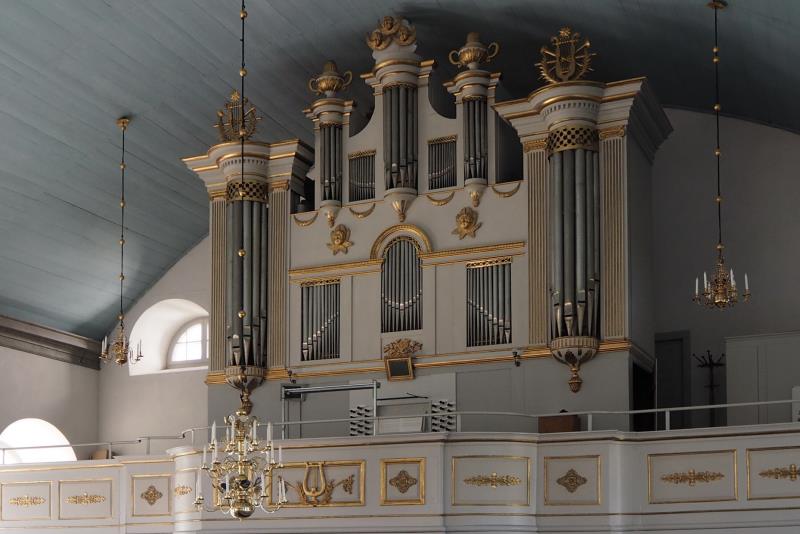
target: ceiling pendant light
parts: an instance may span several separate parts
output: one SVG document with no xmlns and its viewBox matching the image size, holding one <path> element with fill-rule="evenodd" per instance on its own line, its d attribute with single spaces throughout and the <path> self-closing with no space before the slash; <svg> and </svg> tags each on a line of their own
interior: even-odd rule
<svg viewBox="0 0 800 534">
<path fill-rule="evenodd" d="M 118 325 L 116 336 L 109 346 L 108 335 L 103 339 L 100 358 L 104 363 L 113 362 L 121 366 L 127 364 L 134 365 L 142 359 L 141 342 L 137 345 L 135 353 L 129 344 L 129 340 L 125 330 L 123 302 L 124 266 L 125 226 L 125 172 L 126 168 L 125 157 L 125 133 L 130 122 L 129 117 L 121 117 L 116 122 L 122 133 L 122 156 L 120 164 L 121 176 L 121 193 L 119 205 L 121 210 L 120 225 L 120 272 L 119 276 L 120 302 L 119 313 L 117 317 Z"/>
<path fill-rule="evenodd" d="M 717 252 L 717 259 L 710 281 L 705 271 L 703 275 L 703 283 L 701 292 L 699 277 L 695 281 L 695 289 L 692 301 L 710 308 L 723 309 L 734 306 L 738 301 L 738 290 L 733 269 L 726 266 L 724 256 L 724 248 L 722 234 L 722 209 L 721 176 L 720 120 L 719 75 L 718 12 L 728 6 L 724 0 L 713 0 L 707 5 L 714 10 L 714 44 L 712 58 L 715 76 L 715 100 L 714 107 L 716 126 L 716 142 L 714 153 L 716 160 L 716 172 L 717 194 L 715 198 L 717 210 L 718 241 L 716 246 Z M 750 294 L 748 277 L 745 273 L 743 298 L 745 302 L 749 300 Z"/>
</svg>

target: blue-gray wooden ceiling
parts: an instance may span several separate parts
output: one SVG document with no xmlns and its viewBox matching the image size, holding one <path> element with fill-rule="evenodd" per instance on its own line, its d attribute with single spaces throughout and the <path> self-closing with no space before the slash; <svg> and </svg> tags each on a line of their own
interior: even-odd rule
<svg viewBox="0 0 800 534">
<path fill-rule="evenodd" d="M 0 313 L 97 338 L 110 328 L 116 317 L 118 260 L 119 133 L 114 120 L 125 113 L 133 117 L 128 136 L 126 308 L 207 232 L 207 199 L 200 181 L 185 169 L 179 158 L 200 153 L 215 142 L 214 113 L 238 79 L 238 0 L 0 0 Z M 499 41 L 502 49 L 493 68 L 502 71 L 510 94 L 520 97 L 539 85 L 535 68 L 539 48 L 561 25 L 569 25 L 591 38 L 598 55 L 593 79 L 610 80 L 649 75 L 663 104 L 705 110 L 711 108 L 712 74 L 710 61 L 712 13 L 704 0 L 515 0 L 390 1 L 380 0 L 249 0 L 248 5 L 248 94 L 267 118 L 261 124 L 261 139 L 311 138 L 311 127 L 300 111 L 312 100 L 305 83 L 329 57 L 356 74 L 368 71 L 373 63 L 363 38 L 382 14 L 405 14 L 417 28 L 420 55 L 438 60 L 447 74 L 454 72 L 445 58 L 448 51 L 462 44 L 467 31 L 480 30 L 485 42 Z M 723 112 L 799 131 L 800 111 L 795 95 L 799 80 L 800 2 L 793 0 L 731 0 L 731 7 L 721 14 Z M 351 93 L 364 111 L 370 109 L 371 95 L 356 77 Z"/>
</svg>

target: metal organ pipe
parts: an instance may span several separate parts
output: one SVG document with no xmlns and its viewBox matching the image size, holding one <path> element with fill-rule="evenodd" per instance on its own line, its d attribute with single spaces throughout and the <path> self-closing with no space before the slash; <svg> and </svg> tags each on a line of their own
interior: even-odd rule
<svg viewBox="0 0 800 534">
<path fill-rule="evenodd" d="M 580 336 L 598 337 L 599 331 L 598 311 L 599 307 L 600 225 L 599 157 L 596 146 L 578 146 L 574 145 L 555 150 L 550 156 L 550 169 L 553 194 L 551 199 L 554 212 L 551 242 L 553 258 L 551 279 L 553 312 L 551 317 L 553 337 Z"/>
<path fill-rule="evenodd" d="M 384 108 L 384 162 L 386 186 L 387 190 L 395 188 L 417 188 L 418 154 L 418 101 L 417 88 L 404 84 L 399 84 L 383 88 Z"/>
<path fill-rule="evenodd" d="M 399 238 L 389 244 L 384 254 L 381 278 L 382 312 L 381 310 L 382 332 L 388 332 L 414 330 L 421 329 L 422 297 L 422 272 L 416 244 L 408 238 Z"/>
</svg>

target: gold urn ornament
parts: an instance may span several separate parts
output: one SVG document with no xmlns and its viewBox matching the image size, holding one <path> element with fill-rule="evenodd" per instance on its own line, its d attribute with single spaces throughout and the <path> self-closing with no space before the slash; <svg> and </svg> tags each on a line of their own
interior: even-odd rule
<svg viewBox="0 0 800 534">
<path fill-rule="evenodd" d="M 343 73 L 339 72 L 336 64 L 333 60 L 329 60 L 324 65 L 322 73 L 309 80 L 308 87 L 311 92 L 319 95 L 323 95 L 327 97 L 332 97 L 338 92 L 345 90 L 351 84 L 352 78 L 352 72 L 349 70 Z"/>
<path fill-rule="evenodd" d="M 498 53 L 500 48 L 497 41 L 485 46 L 480 40 L 480 36 L 478 32 L 470 32 L 467 36 L 465 44 L 458 50 L 452 50 L 448 56 L 450 63 L 460 68 L 467 68 L 473 70 L 477 70 L 482 63 L 489 63 Z"/>
</svg>

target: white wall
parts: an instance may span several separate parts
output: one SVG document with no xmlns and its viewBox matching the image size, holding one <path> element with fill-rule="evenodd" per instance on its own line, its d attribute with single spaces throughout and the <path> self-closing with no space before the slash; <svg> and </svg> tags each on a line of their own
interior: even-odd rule
<svg viewBox="0 0 800 534">
<path fill-rule="evenodd" d="M 0 346 L 0 431 L 13 422 L 22 418 L 37 418 L 45 420 L 58 427 L 71 443 L 95 442 L 98 438 L 98 391 L 99 373 L 95 370 L 7 348 Z M 93 448 L 75 449 L 79 459 L 91 453 Z"/>
<path fill-rule="evenodd" d="M 678 110 L 666 110 L 675 131 L 658 151 L 653 172 L 653 216 L 656 332 L 690 330 L 692 351 L 701 354 L 710 348 L 715 355 L 724 352 L 724 337 L 800 330 L 800 321 L 790 299 L 796 296 L 796 273 L 800 258 L 797 233 L 800 228 L 800 211 L 796 208 L 800 194 L 800 137 L 793 133 L 745 121 L 726 118 L 721 119 L 723 215 L 723 232 L 727 261 L 735 270 L 737 281 L 742 285 L 745 272 L 749 273 L 753 295 L 752 301 L 721 312 L 702 308 L 691 301 L 695 277 L 714 267 L 716 238 L 714 130 L 714 115 Z M 706 403 L 705 376 L 693 364 L 692 399 L 694 403 Z M 724 382 L 724 370 L 717 376 Z"/>
<path fill-rule="evenodd" d="M 100 375 L 100 388 L 99 433 L 101 440 L 127 440 L 146 435 L 172 435 L 186 428 L 206 425 L 208 409 L 207 388 L 204 381 L 207 370 L 183 371 L 170 371 L 146 375 L 130 376 L 127 368 L 106 365 Z M 188 299 L 209 311 L 210 307 L 211 258 L 210 249 L 210 238 L 206 237 L 174 265 L 126 314 L 126 323 L 133 326 L 139 317 L 151 306 L 165 299 Z M 120 446 L 113 449 L 119 453 L 135 453 L 144 452 L 143 447 Z M 153 444 L 152 451 L 157 453 L 177 444 L 174 442 L 162 441 Z M 162 356 L 144 354 L 145 358 L 159 358 Z"/>
</svg>

